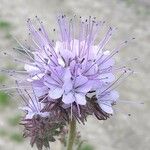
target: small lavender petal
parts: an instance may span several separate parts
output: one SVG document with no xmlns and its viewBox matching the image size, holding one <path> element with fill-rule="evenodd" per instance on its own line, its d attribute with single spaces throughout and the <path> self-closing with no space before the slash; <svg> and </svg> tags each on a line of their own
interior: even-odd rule
<svg viewBox="0 0 150 150">
<path fill-rule="evenodd" d="M 80 93 L 76 93 L 75 96 L 77 104 L 82 105 L 86 105 L 86 101 L 85 94 Z"/>
<path fill-rule="evenodd" d="M 76 88 L 75 91 L 78 93 L 86 93 L 90 91 L 92 87 L 91 84 L 91 82 L 87 82 L 87 83 L 83 85 Z"/>
<path fill-rule="evenodd" d="M 33 74 L 31 73 L 36 73 L 40 72 L 39 68 L 38 68 L 33 65 L 33 66 L 26 64 L 25 63 L 24 68 L 27 72 Z"/>
<path fill-rule="evenodd" d="M 58 87 L 57 86 L 54 90 L 50 90 L 49 93 L 49 97 L 53 99 L 57 99 L 61 97 L 63 93 L 63 89 L 62 89 Z"/>
<path fill-rule="evenodd" d="M 66 104 L 70 104 L 74 102 L 75 100 L 75 98 L 72 92 L 67 93 L 69 94 L 63 94 L 63 96 L 62 101 Z"/>
<path fill-rule="evenodd" d="M 111 105 L 106 103 L 100 103 L 99 105 L 103 111 L 109 114 L 113 114 L 113 110 Z"/>
<path fill-rule="evenodd" d="M 81 75 L 77 77 L 76 77 L 74 86 L 77 88 L 81 86 L 82 86 L 88 82 L 88 78 L 85 76 Z"/>
</svg>

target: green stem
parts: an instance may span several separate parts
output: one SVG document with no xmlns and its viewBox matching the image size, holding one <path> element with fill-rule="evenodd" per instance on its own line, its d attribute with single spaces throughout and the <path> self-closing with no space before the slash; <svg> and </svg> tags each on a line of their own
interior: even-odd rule
<svg viewBox="0 0 150 150">
<path fill-rule="evenodd" d="M 67 146 L 67 150 L 73 150 L 73 146 L 76 135 L 76 122 L 74 118 L 70 121 L 69 128 L 69 134 Z"/>
</svg>

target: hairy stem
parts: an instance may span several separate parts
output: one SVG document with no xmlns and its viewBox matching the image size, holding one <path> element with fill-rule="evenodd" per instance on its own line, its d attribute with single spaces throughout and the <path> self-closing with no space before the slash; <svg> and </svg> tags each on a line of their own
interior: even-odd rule
<svg viewBox="0 0 150 150">
<path fill-rule="evenodd" d="M 69 134 L 67 146 L 67 150 L 73 150 L 73 146 L 76 135 L 76 122 L 74 118 L 70 121 L 69 128 Z"/>
</svg>

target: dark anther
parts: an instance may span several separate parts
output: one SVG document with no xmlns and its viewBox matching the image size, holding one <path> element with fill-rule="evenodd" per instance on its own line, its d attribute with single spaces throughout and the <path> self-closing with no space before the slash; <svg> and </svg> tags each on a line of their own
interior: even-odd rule
<svg viewBox="0 0 150 150">
<path fill-rule="evenodd" d="M 85 59 L 84 57 L 81 61 L 81 64 Z"/>
<path fill-rule="evenodd" d="M 128 114 L 128 116 L 131 116 L 131 114 Z"/>
</svg>

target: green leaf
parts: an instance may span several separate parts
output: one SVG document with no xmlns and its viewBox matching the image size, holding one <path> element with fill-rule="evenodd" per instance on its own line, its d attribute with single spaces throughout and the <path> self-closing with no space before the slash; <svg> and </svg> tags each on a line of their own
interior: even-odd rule
<svg viewBox="0 0 150 150">
<path fill-rule="evenodd" d="M 92 146 L 88 144 L 84 144 L 78 149 L 81 150 L 94 150 L 93 146 Z"/>
<path fill-rule="evenodd" d="M 10 139 L 15 142 L 19 143 L 23 142 L 24 139 L 22 135 L 18 133 L 14 133 L 10 135 Z"/>
<path fill-rule="evenodd" d="M 8 123 L 12 126 L 17 126 L 19 124 L 21 117 L 19 114 L 15 116 L 8 119 Z"/>
<path fill-rule="evenodd" d="M 7 135 L 7 133 L 5 129 L 1 128 L 0 131 L 0 136 L 5 137 L 3 136 Z"/>
<path fill-rule="evenodd" d="M 7 78 L 5 77 L 7 76 L 1 75 L 0 76 L 0 82 L 1 84 L 5 82 Z"/>
<path fill-rule="evenodd" d="M 9 98 L 8 94 L 4 93 L 5 92 L 0 91 L 0 106 L 8 106 L 10 103 L 10 96 Z"/>
<path fill-rule="evenodd" d="M 0 29 L 7 29 L 11 27 L 11 24 L 8 22 L 4 20 L 0 19 Z"/>
</svg>

